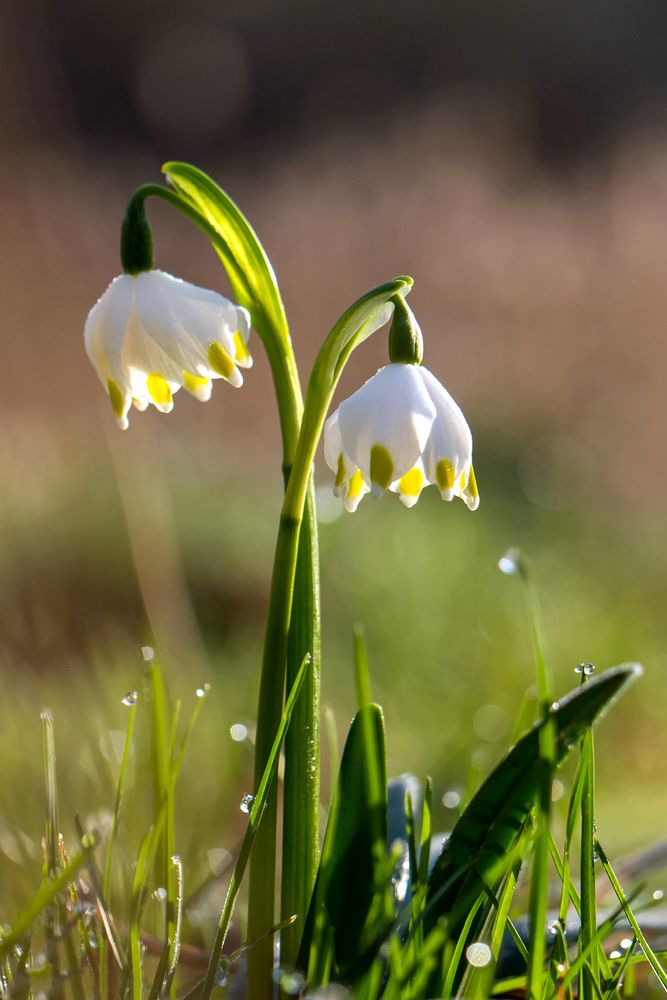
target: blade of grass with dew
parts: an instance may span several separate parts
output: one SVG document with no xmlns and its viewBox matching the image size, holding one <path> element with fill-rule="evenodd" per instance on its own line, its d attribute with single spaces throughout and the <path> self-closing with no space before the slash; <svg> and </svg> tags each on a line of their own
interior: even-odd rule
<svg viewBox="0 0 667 1000">
<path fill-rule="evenodd" d="M 431 927 L 442 914 L 448 917 L 455 935 L 470 908 L 486 884 L 492 884 L 487 877 L 488 872 L 497 868 L 499 858 L 505 857 L 524 830 L 528 816 L 540 792 L 539 751 L 540 729 L 553 722 L 556 735 L 556 762 L 562 761 L 581 735 L 642 671 L 637 665 L 624 665 L 607 671 L 584 688 L 577 689 L 551 707 L 548 720 L 538 721 L 530 732 L 521 739 L 481 786 L 454 827 L 430 876 L 425 927 Z"/>
<path fill-rule="evenodd" d="M 170 859 L 176 874 L 175 918 L 173 936 L 167 939 L 171 952 L 168 971 L 164 991 L 167 996 L 171 995 L 179 960 L 181 944 L 183 913 L 183 866 L 180 857 L 174 855 Z"/>
<path fill-rule="evenodd" d="M 87 861 L 86 868 L 97 906 L 104 933 L 111 949 L 114 959 L 119 969 L 123 970 L 127 963 L 114 923 L 113 918 L 107 906 L 102 889 L 102 882 L 92 854 Z M 74 819 L 77 832 L 81 843 L 88 836 L 78 815 L 75 815 Z"/>
<path fill-rule="evenodd" d="M 605 1000 L 614 1000 L 618 989 L 623 980 L 624 975 L 629 966 L 629 962 L 633 954 L 637 941 L 636 935 L 633 936 L 630 946 L 626 949 L 625 954 L 618 968 L 614 973 L 609 983 L 609 988 L 605 996 Z"/>
<path fill-rule="evenodd" d="M 58 850 L 58 814 L 54 720 L 50 710 L 46 709 L 41 712 L 43 735 L 44 766 L 47 800 L 47 811 L 45 835 L 45 878 L 53 879 L 60 869 Z M 60 967 L 60 947 L 61 933 L 64 914 L 61 902 L 57 896 L 47 910 L 45 925 L 45 943 L 46 957 L 51 967 L 51 988 L 54 1000 L 60 1000 L 63 996 L 62 973 Z"/>
<path fill-rule="evenodd" d="M 68 894 L 72 913 L 76 914 L 75 919 L 67 919 L 67 908 L 63 901 L 62 907 L 63 917 L 61 934 L 67 963 L 67 983 L 72 994 L 73 1000 L 86 1000 L 83 982 L 83 972 L 82 965 L 74 938 L 74 932 L 78 932 L 82 942 L 87 942 L 87 934 L 81 917 L 78 912 L 79 904 L 78 894 L 74 883 L 70 883 L 68 887 Z M 59 835 L 58 844 L 60 867 L 66 867 L 69 862 L 63 836 Z"/>
<path fill-rule="evenodd" d="M 122 701 L 130 708 L 116 791 L 116 795 L 105 859 L 104 875 L 102 886 L 102 895 L 105 911 L 109 905 L 111 889 L 111 877 L 113 857 L 118 828 L 121 806 L 134 730 L 137 707 L 137 692 L 131 692 Z M 102 997 L 107 997 L 109 988 L 108 981 L 109 971 L 108 935 L 101 938 L 99 952 L 99 989 Z"/>
<path fill-rule="evenodd" d="M 167 779 L 164 803 L 165 819 L 162 849 L 166 852 L 164 861 L 167 877 L 164 883 L 167 893 L 165 911 L 165 939 L 169 942 L 173 942 L 175 934 L 177 885 L 176 872 L 172 860 L 175 853 L 175 814 L 174 805 L 175 779 L 173 774 L 176 752 L 176 745 L 181 705 L 180 700 L 176 700 L 171 720 L 169 740 L 166 754 L 167 764 Z"/>
<path fill-rule="evenodd" d="M 267 764 L 250 812 L 248 824 L 233 871 L 219 923 L 215 941 L 212 949 L 206 976 L 200 994 L 200 1000 L 208 1000 L 216 981 L 217 972 L 230 921 L 232 916 L 236 899 L 268 797 L 276 775 L 282 746 L 300 690 L 312 661 L 307 654 L 302 663 L 286 702 L 281 720 Z"/>
<path fill-rule="evenodd" d="M 129 925 L 129 944 L 130 966 L 125 971 L 120 992 L 121 997 L 125 997 L 131 977 L 132 989 L 132 1000 L 141 1000 L 143 993 L 143 979 L 141 933 L 140 923 L 149 875 L 157 853 L 160 836 L 160 829 L 154 825 L 147 831 L 141 842 L 137 858 L 133 883 Z"/>
<path fill-rule="evenodd" d="M 564 977 L 559 984 L 559 988 L 562 992 L 569 988 L 571 983 L 581 974 L 581 969 L 586 966 L 590 967 L 591 956 L 596 955 L 603 942 L 612 930 L 624 911 L 621 905 L 597 928 L 593 937 L 584 947 L 580 947 L 580 951 L 575 959 L 571 964 Z M 601 996 L 599 981 L 593 977 L 592 982 L 593 993 L 597 997 Z"/>
<path fill-rule="evenodd" d="M 81 849 L 77 852 L 68 866 L 58 873 L 56 877 L 43 882 L 32 901 L 26 909 L 10 927 L 8 931 L 0 936 L 0 962 L 6 957 L 14 946 L 18 945 L 34 923 L 53 902 L 56 897 L 64 891 L 82 867 L 86 865 L 89 856 L 94 844 L 92 838 L 87 838 Z"/>
<path fill-rule="evenodd" d="M 621 905 L 640 946 L 660 983 L 663 989 L 667 993 L 667 973 L 651 948 L 632 910 L 629 902 L 600 843 L 596 839 L 595 844 L 600 862 Z"/>
<path fill-rule="evenodd" d="M 446 967 L 442 971 L 443 978 L 442 997 L 449 997 L 453 994 L 454 984 L 458 973 L 461 960 L 468 936 L 476 916 L 482 905 L 486 900 L 486 895 L 484 891 L 473 904 L 462 926 L 453 950 Z"/>
</svg>

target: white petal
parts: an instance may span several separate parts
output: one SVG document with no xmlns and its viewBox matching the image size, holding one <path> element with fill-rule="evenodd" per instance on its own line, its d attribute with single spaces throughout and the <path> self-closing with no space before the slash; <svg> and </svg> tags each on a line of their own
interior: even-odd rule
<svg viewBox="0 0 667 1000">
<path fill-rule="evenodd" d="M 88 315 L 84 331 L 84 340 L 86 351 L 101 380 L 105 386 L 111 376 L 119 385 L 126 382 L 120 358 L 128 319 L 132 304 L 132 278 L 126 274 L 114 279 Z"/>
<path fill-rule="evenodd" d="M 387 483 L 403 476 L 420 457 L 436 414 L 436 409 L 426 390 L 415 365 L 391 364 L 381 369 L 354 394 L 339 406 L 339 422 L 344 452 L 361 471 L 365 480 L 370 481 L 372 450 L 377 447 L 384 449 L 383 470 Z"/>
<path fill-rule="evenodd" d="M 463 495 L 459 477 L 470 466 L 472 455 L 472 435 L 462 412 L 451 396 L 433 374 L 421 366 L 419 370 L 425 387 L 436 409 L 436 417 L 432 425 L 429 437 L 424 449 L 424 462 L 426 474 L 430 482 L 437 484 L 444 499 L 450 499 L 454 495 Z M 445 477 L 442 462 L 451 467 Z"/>
</svg>

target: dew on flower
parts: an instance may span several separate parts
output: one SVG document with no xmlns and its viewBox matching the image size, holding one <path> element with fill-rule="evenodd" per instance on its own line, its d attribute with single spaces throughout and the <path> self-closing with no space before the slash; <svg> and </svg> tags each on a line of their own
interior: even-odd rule
<svg viewBox="0 0 667 1000">
<path fill-rule="evenodd" d="M 466 948 L 466 956 L 468 963 L 474 967 L 481 968 L 487 966 L 490 962 L 492 958 L 492 953 L 490 947 L 486 944 L 482 942 L 475 942 Z"/>
<path fill-rule="evenodd" d="M 243 795 L 241 800 L 240 807 L 241 811 L 247 814 L 249 814 L 251 811 L 255 801 L 255 797 L 252 793 L 247 793 Z"/>
<path fill-rule="evenodd" d="M 127 693 L 122 699 L 121 703 L 126 706 L 132 706 L 136 704 L 138 700 L 139 695 L 138 691 L 134 690 Z"/>
</svg>

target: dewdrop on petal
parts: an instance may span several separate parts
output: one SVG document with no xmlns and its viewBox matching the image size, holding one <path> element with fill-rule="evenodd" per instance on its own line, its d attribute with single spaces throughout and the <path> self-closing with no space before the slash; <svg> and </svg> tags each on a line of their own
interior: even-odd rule
<svg viewBox="0 0 667 1000">
<path fill-rule="evenodd" d="M 371 491 L 377 498 L 387 489 L 398 493 L 405 506 L 414 506 L 425 486 L 435 484 L 446 501 L 458 495 L 472 511 L 480 504 L 472 462 L 472 435 L 460 408 L 432 373 L 421 366 L 422 348 L 421 332 L 403 298 L 397 295 L 389 342 L 390 364 L 382 368 L 332 414 L 326 422 L 324 433 L 325 460 L 335 474 L 335 492 L 343 496 L 347 511 L 354 511 L 365 494 Z"/>
<path fill-rule="evenodd" d="M 242 386 L 243 379 L 240 369 L 251 367 L 252 361 L 247 345 L 250 329 L 250 313 L 217 293 L 199 287 L 152 268 L 152 243 L 142 204 L 139 209 L 132 199 L 124 222 L 121 252 L 125 273 L 115 278 L 90 312 L 85 325 L 84 337 L 86 352 L 108 394 L 116 420 L 123 430 L 128 427 L 128 412 L 132 404 L 141 411 L 151 404 L 164 413 L 173 410 L 173 394 L 182 386 L 202 402 L 210 398 L 213 379 L 223 378 L 235 387 Z"/>
</svg>

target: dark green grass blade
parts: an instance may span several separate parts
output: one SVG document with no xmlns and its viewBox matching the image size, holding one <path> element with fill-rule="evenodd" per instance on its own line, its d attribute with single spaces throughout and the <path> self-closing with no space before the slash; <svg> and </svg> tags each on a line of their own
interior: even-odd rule
<svg viewBox="0 0 667 1000">
<path fill-rule="evenodd" d="M 555 729 L 556 763 L 562 762 L 570 749 L 601 714 L 642 671 L 637 665 L 623 665 L 606 672 L 583 688 L 578 689 L 553 706 L 547 720 L 541 720 L 521 739 L 478 790 L 453 830 L 431 874 L 427 903 L 426 928 L 430 928 L 440 916 L 447 915 L 452 936 L 459 931 L 471 906 L 489 880 L 499 878 L 498 863 L 510 855 L 512 847 L 523 831 L 528 817 L 540 794 L 540 730 L 551 721 Z"/>
<path fill-rule="evenodd" d="M 642 930 L 637 921 L 636 917 L 631 908 L 630 902 L 624 893 L 620 884 L 607 857 L 600 844 L 596 841 L 597 852 L 602 866 L 609 880 L 635 936 L 663 990 L 667 993 L 667 972 L 648 943 Z"/>
<path fill-rule="evenodd" d="M 378 705 L 363 706 L 354 718 L 345 745 L 336 792 L 326 831 L 321 863 L 301 945 L 298 962 L 299 967 L 308 969 L 315 986 L 325 979 L 326 937 L 330 941 L 333 952 L 335 974 L 345 979 L 354 979 L 363 973 L 374 957 L 377 940 L 367 921 L 376 900 L 378 889 L 376 873 L 386 859 L 387 817 L 387 790 L 383 715 Z M 377 930 L 382 921 L 378 914 Z"/>
</svg>

